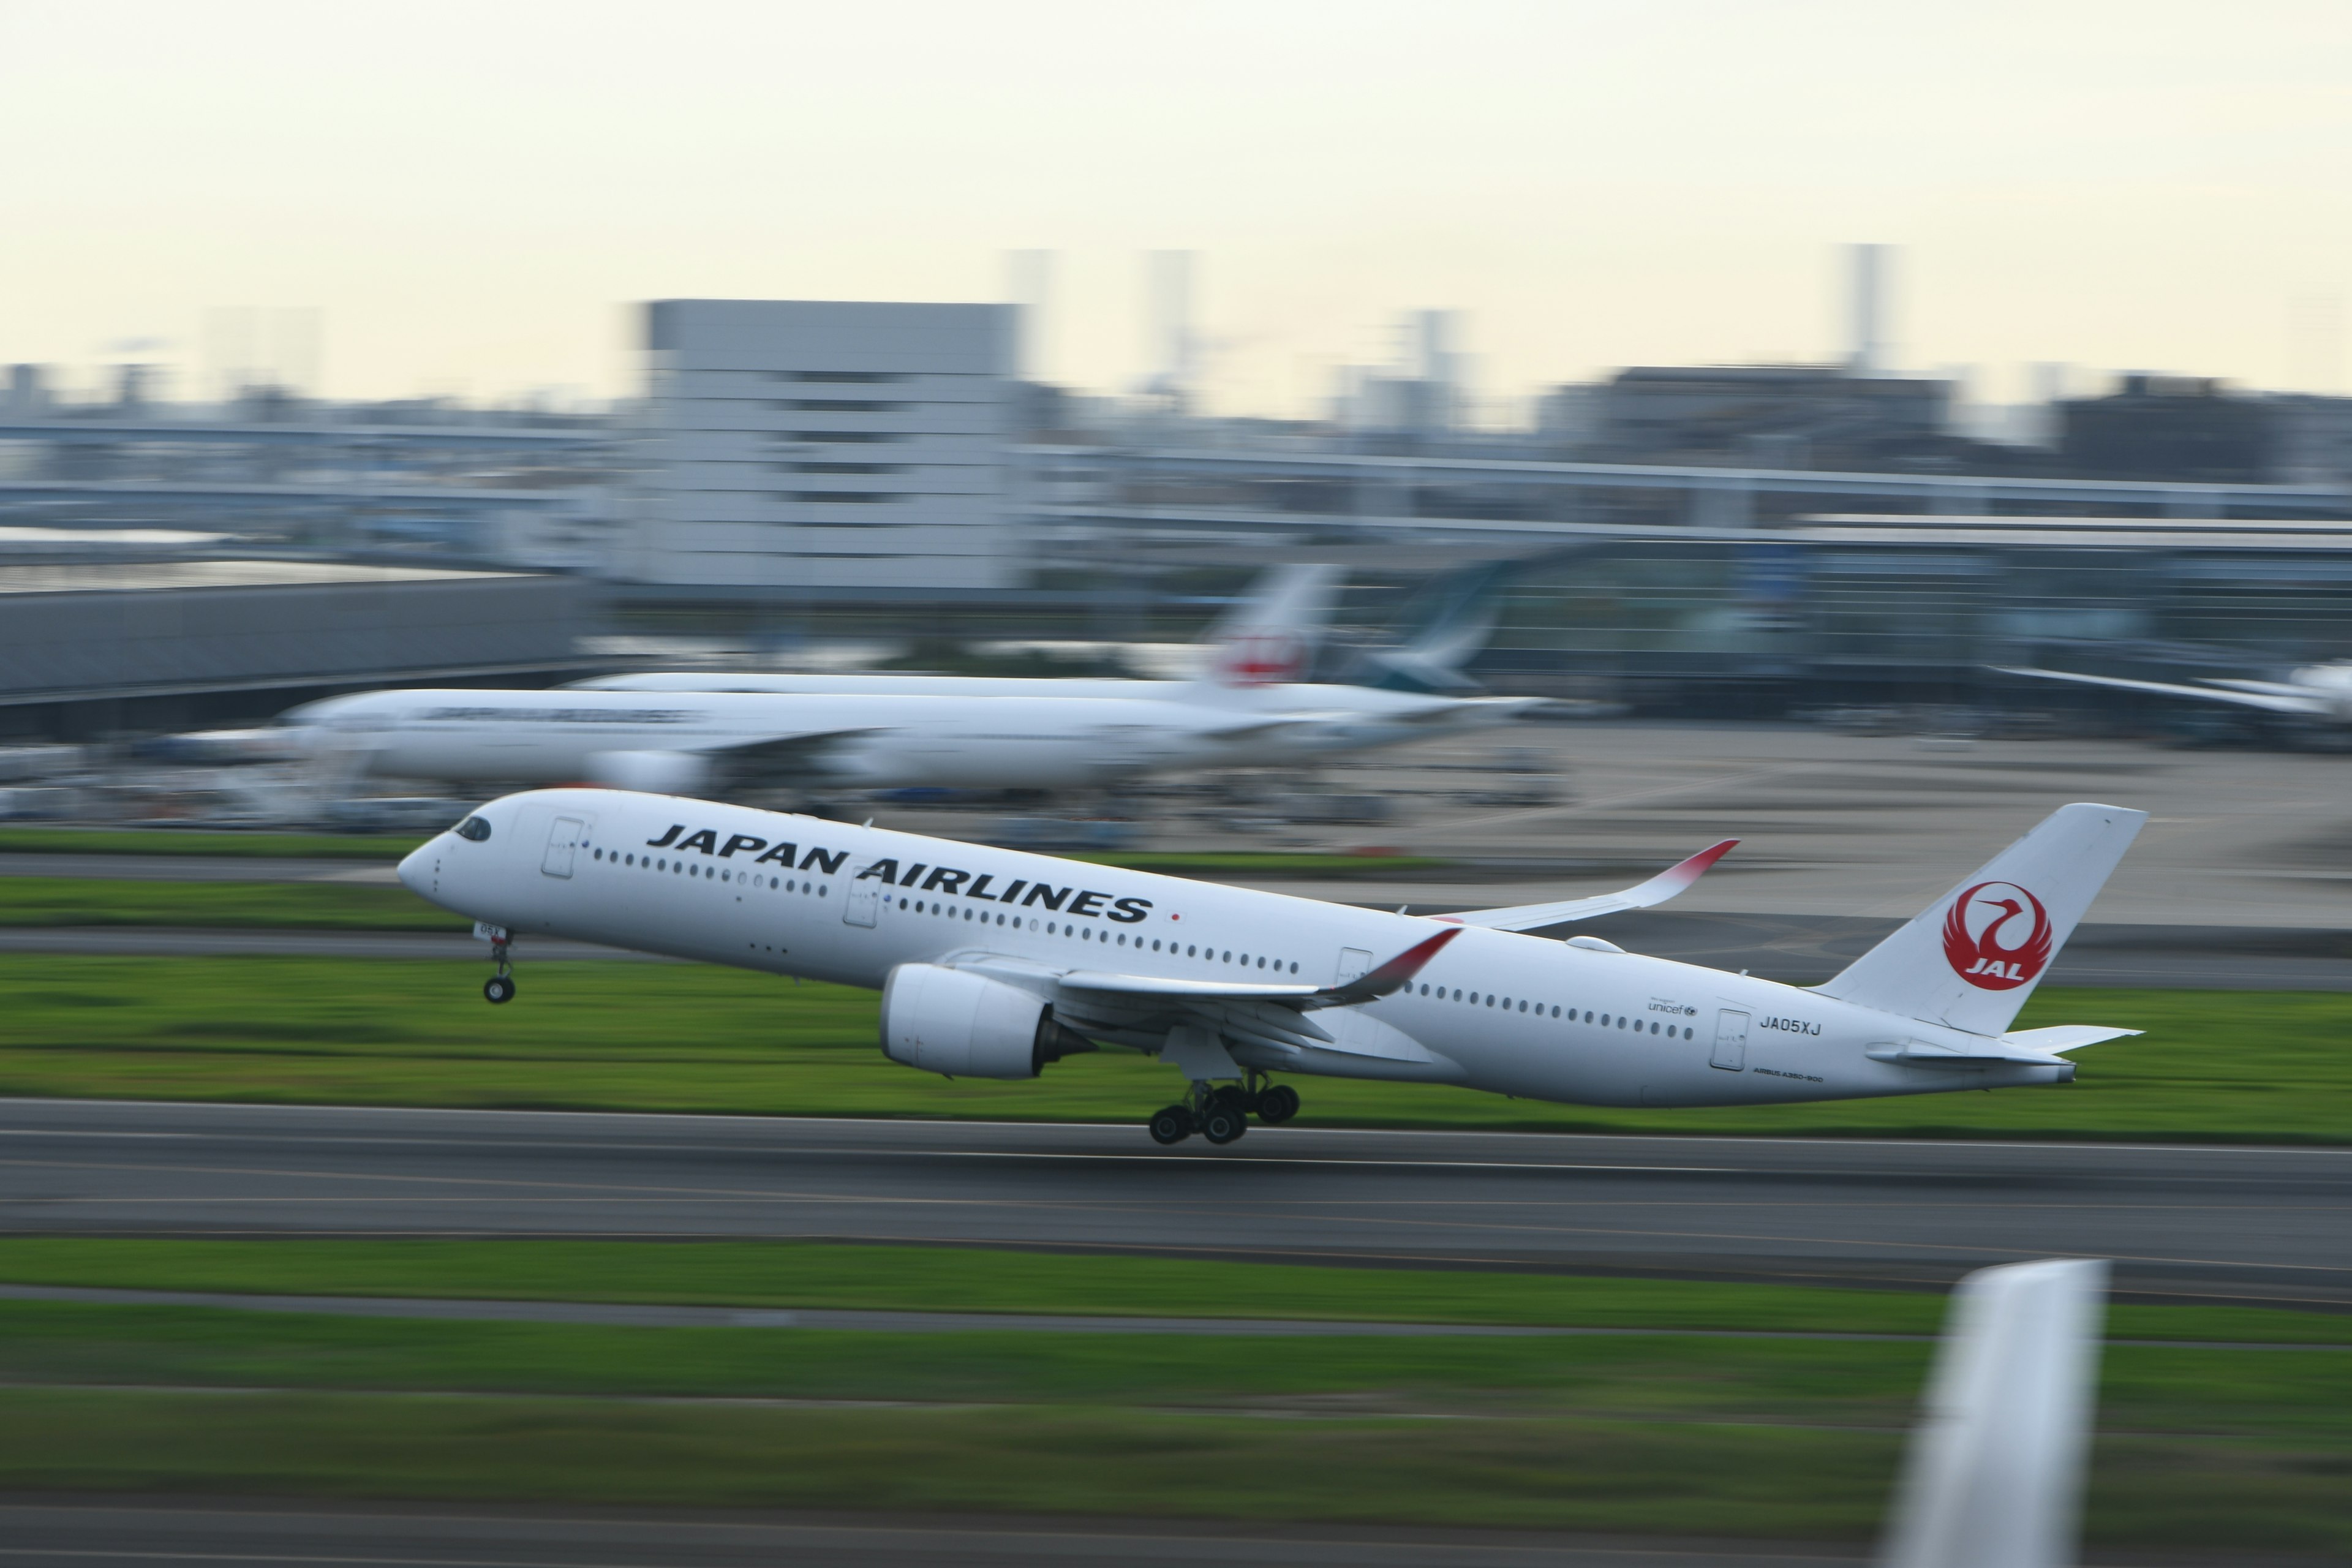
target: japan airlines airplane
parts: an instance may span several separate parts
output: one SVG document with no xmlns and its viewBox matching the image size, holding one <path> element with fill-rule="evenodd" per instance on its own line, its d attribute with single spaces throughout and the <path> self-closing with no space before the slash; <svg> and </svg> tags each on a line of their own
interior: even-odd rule
<svg viewBox="0 0 2352 1568">
<path fill-rule="evenodd" d="M 1457 1085 L 1528 1099 L 1619 1106 L 1695 1106 L 1820 1100 L 2070 1082 L 2075 1067 L 2063 1053 L 2137 1031 L 2076 1025 L 2011 1031 L 2011 1023 L 2146 819 L 2145 813 L 2103 805 L 2067 805 L 1823 986 L 1802 988 L 1631 953 L 1590 935 L 1557 942 L 1523 933 L 1675 897 L 1733 846 L 1727 840 L 1620 894 L 1424 919 L 668 795 L 562 788 L 496 800 L 405 858 L 398 875 L 414 892 L 479 922 L 498 966 L 484 993 L 495 1004 L 514 996 L 509 943 L 544 934 L 880 990 L 882 1050 L 900 1064 L 952 1077 L 1029 1079 L 1063 1057 L 1112 1044 L 1150 1053 L 1185 1075 L 1189 1094 L 1149 1119 L 1153 1138 L 1172 1144 L 1197 1131 L 1216 1144 L 1297 1112 L 1300 1097 L 1274 1072 Z"/>
<path fill-rule="evenodd" d="M 670 692 L 395 689 L 326 699 L 281 716 L 313 757 L 342 760 L 354 773 L 452 781 L 586 783 L 666 792 L 719 792 L 740 787 L 910 786 L 1052 789 L 1093 785 L 1150 771 L 1260 763 L 1296 735 L 1319 727 L 1313 718 L 1221 713 L 1134 700 Z"/>
<path fill-rule="evenodd" d="M 2064 672 L 2032 668 L 1995 667 L 2000 673 L 2138 691 L 2249 708 L 2340 723 L 2352 722 L 2352 663 L 2339 661 L 2293 669 L 2285 682 L 2210 677 L 2203 685 L 2190 685 Z"/>
<path fill-rule="evenodd" d="M 1205 668 L 1198 679 L 973 677 L 912 673 L 812 674 L 703 671 L 637 673 L 593 679 L 566 689 L 646 692 L 717 691 L 875 696 L 1007 697 L 1155 700 L 1266 718 L 1309 716 L 1319 722 L 1286 731 L 1278 762 L 1298 762 L 1339 752 L 1371 749 L 1504 724 L 1541 705 L 1538 700 L 1436 695 L 1425 690 L 1305 681 L 1342 574 L 1336 566 L 1275 567 L 1203 639 Z M 1435 616 L 1423 635 L 1402 648 L 1367 651 L 1359 660 L 1370 671 L 1404 687 L 1468 686 L 1456 668 L 1483 646 L 1493 627 L 1495 572 L 1481 574 Z"/>
</svg>

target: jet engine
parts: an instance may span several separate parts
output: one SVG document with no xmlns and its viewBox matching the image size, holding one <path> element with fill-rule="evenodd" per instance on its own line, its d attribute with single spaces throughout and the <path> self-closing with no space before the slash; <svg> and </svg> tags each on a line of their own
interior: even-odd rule
<svg viewBox="0 0 2352 1568">
<path fill-rule="evenodd" d="M 1055 1020 L 1050 1005 L 1033 993 L 969 972 L 933 964 L 909 963 L 893 968 L 886 981 L 880 1010 L 884 1054 L 899 1063 L 951 1077 L 1026 1079 L 1037 1077 L 1045 1064 L 1097 1047 Z"/>
<path fill-rule="evenodd" d="M 693 795 L 707 793 L 715 773 L 709 758 L 691 752 L 651 751 L 616 751 L 593 753 L 587 760 L 592 781 L 614 788 L 657 795 Z"/>
</svg>

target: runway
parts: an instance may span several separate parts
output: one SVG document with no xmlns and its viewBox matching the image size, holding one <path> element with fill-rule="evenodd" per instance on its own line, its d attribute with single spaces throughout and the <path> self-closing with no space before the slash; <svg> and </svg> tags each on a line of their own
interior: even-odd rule
<svg viewBox="0 0 2352 1568">
<path fill-rule="evenodd" d="M 2119 1294 L 2144 1300 L 2239 1300 L 2352 1310 L 2352 1150 L 1534 1135 L 1262 1128 L 1229 1149 L 1153 1147 L 1139 1127 L 454 1111 L 0 1100 L 0 1232 L 18 1234 L 577 1236 L 631 1237 L 816 1237 L 1438 1268 L 1472 1267 L 1942 1288 L 1968 1269 L 2038 1256 L 2113 1258 Z"/>
</svg>

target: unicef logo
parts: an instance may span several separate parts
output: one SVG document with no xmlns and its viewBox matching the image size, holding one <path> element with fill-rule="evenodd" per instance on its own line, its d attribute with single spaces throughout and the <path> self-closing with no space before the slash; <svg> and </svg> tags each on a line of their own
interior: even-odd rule
<svg viewBox="0 0 2352 1568">
<path fill-rule="evenodd" d="M 2035 980 L 2049 962 L 2053 947 L 2052 925 L 2043 905 L 2029 891 L 2013 883 L 1995 881 L 1978 884 L 1962 891 L 1954 900 L 1944 926 L 1943 944 L 1948 962 L 1960 977 L 1979 988 L 1997 991 L 2015 988 Z"/>
</svg>

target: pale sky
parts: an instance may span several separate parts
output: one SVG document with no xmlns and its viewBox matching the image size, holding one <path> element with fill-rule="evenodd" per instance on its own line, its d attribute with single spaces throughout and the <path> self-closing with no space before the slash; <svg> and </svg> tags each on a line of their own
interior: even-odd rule
<svg viewBox="0 0 2352 1568">
<path fill-rule="evenodd" d="M 2220 374 L 2257 385 L 2344 390 L 2352 274 L 2352 5 L 2344 0 L 2046 0 L 2004 3 L 1273 0 L 781 4 L 275 4 L 0 1 L 0 359 L 94 367 L 132 353 L 198 384 L 225 308 L 315 312 L 323 385 L 332 396 L 629 392 L 635 379 L 633 301 L 659 297 L 1001 300 L 1012 249 L 1056 253 L 1043 369 L 1089 389 L 1129 389 L 1148 371 L 1144 252 L 1194 250 L 1206 403 L 1217 411 L 1299 415 L 1320 407 L 1335 365 L 1385 358 L 1402 310 L 1461 310 L 1478 392 L 1499 400 L 1624 364 L 1831 356 L 1843 343 L 1836 246 L 1866 239 L 1898 245 L 1893 338 L 1906 367 L 1979 366 L 1980 395 L 2021 395 L 2028 362 Z"/>
</svg>

